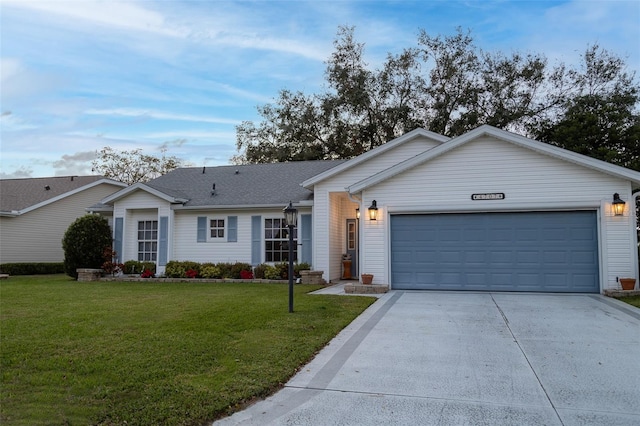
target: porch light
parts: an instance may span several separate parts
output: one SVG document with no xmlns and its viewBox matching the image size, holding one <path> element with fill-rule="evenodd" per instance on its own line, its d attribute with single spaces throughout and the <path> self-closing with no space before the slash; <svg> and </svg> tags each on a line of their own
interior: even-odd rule
<svg viewBox="0 0 640 426">
<path fill-rule="evenodd" d="M 293 250 L 294 238 L 293 240 L 294 229 L 297 224 L 297 209 L 294 208 L 291 201 L 290 201 L 288 206 L 283 209 L 284 214 L 287 227 L 288 227 L 288 274 L 289 296 L 289 313 L 293 313 L 293 281 L 294 269 L 293 265 L 294 261 L 293 256 Z"/>
<path fill-rule="evenodd" d="M 368 209 L 370 220 L 374 221 L 377 220 L 377 213 L 378 211 L 377 204 L 376 200 L 373 200 L 371 205 Z"/>
<path fill-rule="evenodd" d="M 612 208 L 615 216 L 619 216 L 623 215 L 625 206 L 625 201 L 621 199 L 618 193 L 614 193 L 613 196 Z"/>
<path fill-rule="evenodd" d="M 356 218 L 359 219 L 360 219 L 360 209 L 358 208 L 356 208 Z"/>
<path fill-rule="evenodd" d="M 289 205 L 285 208 L 283 210 L 287 226 L 294 227 L 297 225 L 297 209 L 294 208 L 291 201 L 290 201 Z"/>
</svg>

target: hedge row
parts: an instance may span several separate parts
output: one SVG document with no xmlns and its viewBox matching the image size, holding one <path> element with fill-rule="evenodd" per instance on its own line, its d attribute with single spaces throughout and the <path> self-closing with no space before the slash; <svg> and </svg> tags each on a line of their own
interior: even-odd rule
<svg viewBox="0 0 640 426">
<path fill-rule="evenodd" d="M 165 268 L 165 276 L 172 278 L 199 278 L 222 279 L 226 278 L 231 279 L 268 279 L 275 280 L 288 278 L 288 263 L 278 263 L 274 265 L 260 264 L 253 268 L 251 264 L 242 262 L 230 263 L 201 263 L 190 261 L 169 261 Z M 306 263 L 295 264 L 294 273 L 296 277 L 300 277 L 299 270 L 310 269 L 310 265 Z"/>
<path fill-rule="evenodd" d="M 58 262 L 54 263 L 10 263 L 0 264 L 0 273 L 12 275 L 31 275 L 54 274 L 64 273 L 65 271 L 63 262 Z"/>
</svg>

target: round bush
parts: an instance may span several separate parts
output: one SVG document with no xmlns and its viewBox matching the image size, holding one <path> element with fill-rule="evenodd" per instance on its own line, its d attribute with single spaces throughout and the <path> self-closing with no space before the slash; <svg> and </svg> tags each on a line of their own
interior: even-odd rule
<svg viewBox="0 0 640 426">
<path fill-rule="evenodd" d="M 77 268 L 91 268 L 100 269 L 102 265 L 105 261 L 104 256 L 104 249 L 112 246 L 112 239 L 111 230 L 106 219 L 100 215 L 89 214 L 75 220 L 66 231 L 62 241 L 62 245 L 64 252 L 64 269 L 66 274 L 77 279 Z"/>
</svg>

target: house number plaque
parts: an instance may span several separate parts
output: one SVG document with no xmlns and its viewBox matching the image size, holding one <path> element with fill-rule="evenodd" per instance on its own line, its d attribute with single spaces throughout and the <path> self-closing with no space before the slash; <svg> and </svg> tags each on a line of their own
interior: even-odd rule
<svg viewBox="0 0 640 426">
<path fill-rule="evenodd" d="M 471 197 L 472 200 L 501 200 L 505 199 L 505 194 L 503 193 L 480 193 L 476 194 L 472 194 Z"/>
</svg>

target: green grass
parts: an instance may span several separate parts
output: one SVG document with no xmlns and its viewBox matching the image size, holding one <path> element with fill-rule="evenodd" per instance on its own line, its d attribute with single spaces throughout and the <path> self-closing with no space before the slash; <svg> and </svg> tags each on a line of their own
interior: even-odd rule
<svg viewBox="0 0 640 426">
<path fill-rule="evenodd" d="M 0 352 L 1 358 L 0 423 L 15 425 L 61 424 L 200 425 L 230 413 L 252 398 L 265 396 L 277 389 L 334 336 L 376 299 L 369 298 L 305 294 L 318 287 L 295 285 L 295 313 L 288 313 L 288 286 L 279 284 L 133 283 L 78 283 L 63 275 L 43 276 L 12 277 L 0 284 Z"/>
<path fill-rule="evenodd" d="M 625 297 L 620 297 L 619 300 L 629 304 L 640 308 L 640 296 L 629 296 Z"/>
</svg>

